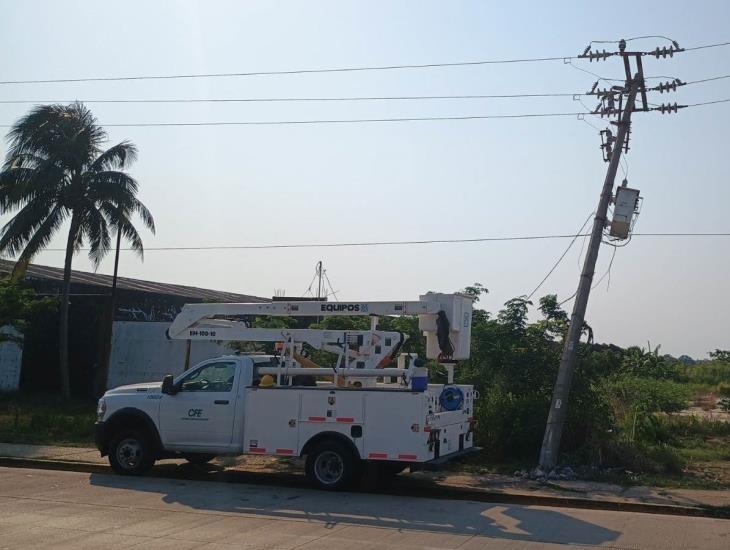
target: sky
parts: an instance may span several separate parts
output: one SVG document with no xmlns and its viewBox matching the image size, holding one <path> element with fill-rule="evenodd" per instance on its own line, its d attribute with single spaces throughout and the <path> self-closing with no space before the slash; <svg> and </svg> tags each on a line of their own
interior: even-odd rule
<svg viewBox="0 0 730 550">
<path fill-rule="evenodd" d="M 605 173 L 597 130 L 575 117 L 356 124 L 202 127 L 108 127 L 109 146 L 127 138 L 139 147 L 139 158 L 129 171 L 140 183 L 139 197 L 154 214 L 158 233 L 142 232 L 147 247 L 319 243 L 574 234 L 596 206 Z M 0 81 L 12 80 L 263 71 L 572 56 L 582 53 L 589 42 L 649 35 L 667 35 L 687 47 L 730 41 L 730 3 L 723 1 L 636 2 L 611 8 L 591 2 L 276 1 L 54 2 L 1 0 L 0 5 Z M 171 80 L 0 85 L 0 100 L 87 101 L 101 124 L 164 122 L 253 121 L 453 116 L 584 111 L 573 97 L 420 101 L 133 104 L 91 103 L 103 99 L 253 98 L 495 94 L 587 91 L 596 78 L 562 61 L 423 69 Z M 143 262 L 131 252 L 122 252 L 119 275 L 266 296 L 280 289 L 297 296 L 307 289 L 320 259 L 340 300 L 412 300 L 428 290 L 452 292 L 479 281 L 490 290 L 479 306 L 496 313 L 509 298 L 531 293 L 569 244 L 565 239 L 378 247 L 194 251 L 147 251 Z M 662 352 L 703 357 L 714 348 L 730 348 L 729 237 L 635 237 L 615 254 L 610 272 L 592 292 L 586 317 L 600 342 L 661 348 Z M 728 232 L 730 195 L 727 135 L 730 103 L 682 110 L 679 114 L 636 113 L 626 162 L 629 186 L 639 188 L 644 201 L 636 232 Z M 730 46 L 682 53 L 671 59 L 644 58 L 644 74 L 694 80 L 730 74 Z M 577 288 L 583 239 L 579 239 L 534 297 L 555 292 L 562 301 Z M 730 79 L 684 87 L 672 95 L 654 93 L 650 101 L 687 103 L 730 98 Z M 573 64 L 606 77 L 622 78 L 622 63 L 615 58 L 599 64 L 576 60 Z M 30 104 L 0 104 L 0 124 L 10 125 L 34 106 Z M 49 250 L 35 258 L 35 263 L 62 267 L 64 252 Z M 600 251 L 595 281 L 607 272 L 613 249 L 604 245 Z M 655 38 L 632 42 L 630 46 L 649 50 L 668 42 Z M 74 269 L 93 269 L 83 252 L 74 258 Z M 65 238 L 61 231 L 50 247 L 63 250 Z M 111 254 L 97 271 L 112 273 Z M 588 117 L 592 125 L 605 128 L 605 121 Z M 4 159 L 8 143 L 1 141 L 0 156 Z"/>
</svg>

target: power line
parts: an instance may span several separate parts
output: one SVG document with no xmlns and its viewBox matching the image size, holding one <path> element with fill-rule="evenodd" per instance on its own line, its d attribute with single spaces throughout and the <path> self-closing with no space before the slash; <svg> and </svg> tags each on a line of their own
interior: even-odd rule
<svg viewBox="0 0 730 550">
<path fill-rule="evenodd" d="M 581 227 L 576 234 L 567 247 L 552 267 L 545 276 L 540 282 L 527 297 L 527 301 L 532 297 L 547 280 L 554 271 L 562 261 L 565 257 L 575 242 L 579 237 L 587 224 L 595 212 L 591 212 L 583 223 Z"/>
<path fill-rule="evenodd" d="M 281 125 L 343 124 L 368 123 L 401 122 L 440 121 L 495 119 L 536 118 L 545 117 L 561 117 L 594 114 L 587 112 L 563 112 L 561 113 L 534 113 L 491 115 L 476 115 L 433 117 L 412 117 L 357 119 L 329 119 L 282 121 L 228 121 L 194 122 L 144 123 L 128 123 L 104 124 L 105 127 L 170 127 L 193 126 L 256 126 Z M 0 126 L 4 128 L 13 127 L 7 124 Z"/>
<path fill-rule="evenodd" d="M 721 75 L 719 76 L 713 77 L 686 82 L 683 84 L 688 85 L 695 84 L 713 81 L 730 78 L 730 75 Z"/>
<path fill-rule="evenodd" d="M 393 101 L 444 100 L 510 99 L 517 98 L 581 97 L 593 95 L 583 92 L 545 92 L 540 93 L 482 94 L 430 95 L 361 96 L 347 97 L 292 97 L 270 98 L 179 98 L 157 99 L 142 98 L 138 99 L 88 99 L 0 100 L 0 104 L 37 104 L 70 103 L 77 101 L 84 103 L 105 104 L 146 104 L 227 103 L 327 102 Z M 684 82 L 683 85 L 690 85 L 730 78 L 730 75 L 722 75 L 692 81 Z M 668 76 L 645 77 L 648 78 L 661 79 L 674 79 Z M 619 80 L 604 78 L 600 80 Z M 593 73 L 589 73 L 595 76 L 600 76 Z M 573 65 L 574 68 L 583 69 Z"/>
<path fill-rule="evenodd" d="M 310 248 L 328 248 L 390 246 L 468 243 L 548 240 L 583 237 L 590 234 L 578 233 L 580 234 L 563 234 L 515 236 L 466 238 L 451 239 L 408 240 L 325 243 L 270 244 L 258 245 L 212 245 L 188 246 L 145 247 L 145 251 L 187 251 L 210 250 L 250 250 L 273 249 Z M 659 237 L 730 237 L 730 232 L 687 232 L 683 233 L 636 233 L 632 236 Z M 43 251 L 65 252 L 65 248 L 48 248 Z M 120 248 L 124 251 L 134 251 L 130 248 Z M 81 248 L 82 251 L 88 251 L 88 248 Z"/>
<path fill-rule="evenodd" d="M 684 48 L 685 51 L 691 51 L 718 47 L 729 46 L 730 42 L 723 42 L 721 43 L 717 43 L 711 44 L 692 47 L 688 48 Z"/>
<path fill-rule="evenodd" d="M 345 67 L 312 69 L 303 69 L 272 71 L 234 72 L 218 73 L 198 73 L 167 75 L 142 75 L 126 76 L 43 79 L 0 81 L 0 85 L 62 83 L 93 82 L 183 79 L 264 76 L 331 73 L 394 70 L 440 68 L 451 67 L 542 62 L 572 59 L 574 56 L 555 56 L 549 57 L 490 60 L 484 60 L 457 62 L 374 66 Z"/>
<path fill-rule="evenodd" d="M 618 247 L 614 247 L 610 262 L 608 267 L 606 271 L 600 278 L 591 288 L 592 290 L 598 287 L 607 276 L 609 277 L 608 286 L 610 286 L 610 275 L 612 266 L 615 258 L 616 252 Z M 558 308 L 559 307 L 572 300 L 577 294 L 577 289 L 572 295 L 557 304 Z"/>
<path fill-rule="evenodd" d="M 328 119 L 284 121 L 227 121 L 193 122 L 143 123 L 126 123 L 104 124 L 105 127 L 192 127 L 215 126 L 256 126 L 291 125 L 338 124 L 380 123 L 438 121 L 482 120 L 491 119 L 508 119 L 531 118 L 560 117 L 573 116 L 598 115 L 592 112 L 560 112 L 556 113 L 533 113 L 482 115 L 448 116 L 422 117 L 379 118 L 361 119 Z M 686 105 L 686 107 L 693 107 L 730 102 L 730 98 L 697 103 Z M 1 128 L 11 128 L 10 124 L 0 125 Z"/>
<path fill-rule="evenodd" d="M 657 38 L 665 40 L 674 43 L 675 41 L 674 39 L 661 35 L 643 35 L 645 36 L 640 36 L 623 39 L 626 43 L 627 42 L 644 39 Z M 617 40 L 592 40 L 589 44 L 606 44 L 613 43 L 618 44 L 621 39 Z"/>
<path fill-rule="evenodd" d="M 531 98 L 554 97 L 568 97 L 590 95 L 582 92 L 572 93 L 540 93 L 494 94 L 439 95 L 401 96 L 370 96 L 348 97 L 319 97 L 307 98 L 301 97 L 279 98 L 191 98 L 169 99 L 117 99 L 81 100 L 0 100 L 0 104 L 59 103 L 70 103 L 77 101 L 84 103 L 129 103 L 133 104 L 142 103 L 225 103 L 288 102 L 338 102 L 361 101 L 397 101 L 420 100 L 460 100 L 483 99 Z"/>
<path fill-rule="evenodd" d="M 607 288 L 607 292 L 610 287 L 611 277 L 611 271 L 618 247 L 614 246 L 611 258 L 608 267 L 606 271 L 592 287 L 593 290 L 598 287 L 606 277 L 608 277 Z"/>
<path fill-rule="evenodd" d="M 730 98 L 725 98 L 727 99 L 722 99 L 718 100 L 701 102 L 689 104 L 686 105 L 686 107 L 694 107 L 708 105 L 723 103 L 730 102 Z"/>
<path fill-rule="evenodd" d="M 577 56 L 553 56 L 545 57 L 485 60 L 436 63 L 346 67 L 311 69 L 302 69 L 271 71 L 233 72 L 213 73 L 195 73 L 164 75 L 143 75 L 71 78 L 14 80 L 0 81 L 0 85 L 66 83 L 97 82 L 185 79 L 266 76 L 331 73 L 394 70 L 419 69 L 488 65 L 561 61 L 566 62 L 577 58 Z M 690 51 L 730 45 L 730 42 L 719 43 L 696 46 L 691 48 L 685 48 L 685 51 Z M 636 37 L 632 39 L 644 38 Z"/>
</svg>

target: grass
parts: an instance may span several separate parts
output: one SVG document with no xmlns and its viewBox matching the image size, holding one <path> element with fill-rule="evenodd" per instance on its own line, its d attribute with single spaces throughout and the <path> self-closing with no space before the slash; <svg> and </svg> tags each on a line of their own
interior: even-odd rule
<svg viewBox="0 0 730 550">
<path fill-rule="evenodd" d="M 0 442 L 13 443 L 76 446 L 93 446 L 93 427 L 96 415 L 94 403 L 78 401 L 65 402 L 58 397 L 50 394 L 33 395 L 0 393 Z"/>
</svg>

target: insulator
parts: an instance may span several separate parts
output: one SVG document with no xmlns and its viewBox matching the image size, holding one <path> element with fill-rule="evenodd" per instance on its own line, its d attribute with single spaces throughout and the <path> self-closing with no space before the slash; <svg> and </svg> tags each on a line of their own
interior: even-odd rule
<svg viewBox="0 0 730 550">
<path fill-rule="evenodd" d="M 654 51 L 648 53 L 649 55 L 653 55 L 657 58 L 661 57 L 666 58 L 667 56 L 672 57 L 675 52 L 684 51 L 679 48 L 671 47 L 667 48 L 666 46 L 661 48 L 657 47 Z"/>
<path fill-rule="evenodd" d="M 670 104 L 661 104 L 659 108 L 659 109 L 662 114 L 666 114 L 677 113 L 678 111 L 678 104 L 675 102 L 674 104 L 668 103 Z"/>
</svg>

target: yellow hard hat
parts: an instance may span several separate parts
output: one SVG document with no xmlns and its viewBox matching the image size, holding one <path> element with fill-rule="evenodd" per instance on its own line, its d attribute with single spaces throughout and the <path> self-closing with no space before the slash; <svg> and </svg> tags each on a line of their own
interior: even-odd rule
<svg viewBox="0 0 730 550">
<path fill-rule="evenodd" d="M 263 387 L 265 388 L 272 387 L 276 384 L 275 383 L 274 377 L 268 374 L 264 375 L 261 379 L 258 387 Z"/>
</svg>

